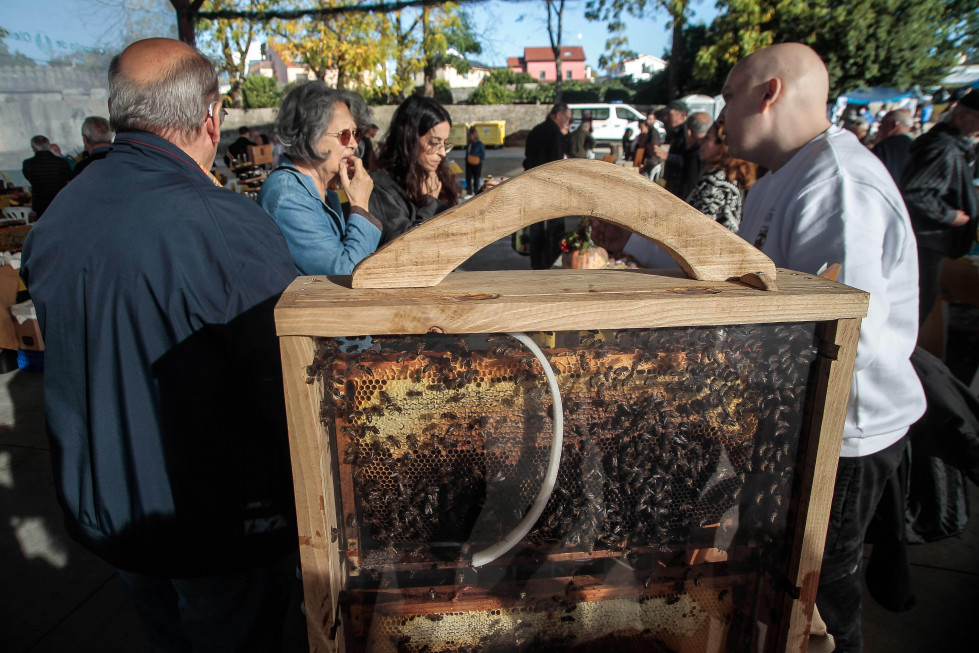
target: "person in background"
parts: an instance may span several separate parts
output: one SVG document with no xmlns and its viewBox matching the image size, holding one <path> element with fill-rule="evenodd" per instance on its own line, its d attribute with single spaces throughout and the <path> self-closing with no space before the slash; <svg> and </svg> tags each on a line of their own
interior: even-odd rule
<svg viewBox="0 0 979 653">
<path fill-rule="evenodd" d="M 682 158 L 679 169 L 674 171 L 673 177 L 667 179 L 666 189 L 681 199 L 688 197 L 699 181 L 703 167 L 703 162 L 700 155 L 700 145 L 705 137 L 712 122 L 708 113 L 698 112 L 690 115 L 685 124 L 685 138 Z"/>
<path fill-rule="evenodd" d="M 910 134 L 913 124 L 913 119 L 909 110 L 905 109 L 898 109 L 889 112 L 883 117 L 876 135 L 872 151 L 884 164 L 896 183 L 900 178 L 901 172 L 907 160 L 911 144 L 913 140 Z"/>
<path fill-rule="evenodd" d="M 622 146 L 622 160 L 631 161 L 635 158 L 637 137 L 633 138 L 634 131 L 630 128 L 627 128 L 624 133 L 621 144 Z"/>
<path fill-rule="evenodd" d="M 259 205 L 269 213 L 284 235 L 297 272 L 302 275 L 335 275 L 350 274 L 357 263 L 375 250 L 381 238 L 381 224 L 368 210 L 374 185 L 361 160 L 354 155 L 357 145 L 359 117 L 367 115 L 368 110 L 362 98 L 354 92 L 332 89 L 319 80 L 297 86 L 282 101 L 276 121 L 276 135 L 284 150 L 279 166 L 265 180 L 257 198 Z M 350 203 L 349 215 L 344 215 L 338 194 L 330 188 L 337 184 L 342 187 Z"/>
<path fill-rule="evenodd" d="M 829 91 L 829 73 L 816 51 L 799 43 L 784 43 L 754 52 L 734 66 L 721 92 L 726 103 L 718 119 L 725 126 L 730 154 L 766 167 L 770 172 L 756 182 L 747 197 L 739 235 L 770 257 L 776 266 L 815 275 L 828 265 L 841 264 L 838 281 L 869 293 L 868 313 L 861 326 L 817 594 L 816 603 L 840 653 L 858 653 L 862 650 L 860 573 L 866 533 L 888 481 L 905 455 L 907 429 L 925 412 L 925 396 L 910 360 L 917 336 L 917 268 L 914 234 L 901 196 L 883 164 L 850 133 L 831 124 L 824 115 Z"/>
<path fill-rule="evenodd" d="M 376 153 L 373 141 L 379 130 L 379 126 L 372 122 L 359 141 L 362 149 L 359 155 L 364 162 L 365 166 L 368 171 L 373 171 L 376 166 Z"/>
<path fill-rule="evenodd" d="M 395 111 L 387 135 L 378 155 L 378 167 L 371 175 L 374 182 L 374 192 L 371 197 L 370 209 L 383 226 L 382 244 L 389 242 L 409 229 L 422 223 L 458 203 L 461 188 L 449 167 L 447 156 L 453 145 L 448 141 L 451 125 L 451 118 L 443 106 L 434 99 L 415 95 L 405 100 Z"/>
<path fill-rule="evenodd" d="M 474 125 L 468 129 L 468 140 L 466 150 L 466 187 L 469 194 L 472 195 L 478 194 L 481 190 L 480 184 L 482 167 L 486 154 L 486 148 L 479 138 L 478 130 Z"/>
<path fill-rule="evenodd" d="M 572 112 L 566 103 L 557 103 L 551 109 L 544 121 L 535 126 L 528 135 L 525 148 L 524 170 L 529 170 L 537 166 L 565 158 L 565 135 L 571 122 Z M 560 243 L 564 233 L 564 218 L 559 218 L 536 223 L 530 226 L 530 255 L 532 269 L 549 269 L 561 255 Z"/>
<path fill-rule="evenodd" d="M 946 120 L 938 123 L 912 143 L 899 182 L 902 195 L 909 212 L 917 241 L 920 293 L 919 324 L 923 323 L 933 308 L 940 291 L 941 266 L 944 258 L 958 258 L 970 252 L 976 244 L 979 219 L 979 201 L 973 183 L 974 140 L 979 136 L 979 91 L 973 91 L 961 98 Z"/>
<path fill-rule="evenodd" d="M 869 132 L 869 123 L 865 118 L 858 116 L 854 116 L 844 120 L 843 128 L 854 134 L 861 143 L 864 143 L 868 136 Z"/>
<path fill-rule="evenodd" d="M 576 130 L 568 135 L 567 150 L 567 154 L 569 158 L 592 158 L 595 145 L 595 141 L 591 134 L 592 126 L 592 121 L 583 119 Z"/>
<path fill-rule="evenodd" d="M 99 116 L 89 116 L 83 122 L 81 129 L 84 147 L 87 156 L 77 163 L 73 172 L 73 180 L 93 162 L 104 158 L 110 150 L 115 134 L 110 125 L 108 120 Z"/>
<path fill-rule="evenodd" d="M 209 60 L 187 45 L 171 39 L 148 39 L 131 44 L 109 64 L 109 114 L 117 135 L 111 151 L 61 192 L 25 241 L 21 273 L 33 299 L 45 344 L 44 407 L 53 460 L 54 482 L 70 535 L 118 570 L 154 651 L 274 651 L 281 646 L 292 590 L 296 590 L 297 534 L 280 359 L 273 314 L 274 304 L 295 275 L 282 234 L 256 203 L 216 185 L 206 171 L 217 153 L 221 123 L 219 81 Z M 297 596 L 292 614 L 301 619 Z"/>
<path fill-rule="evenodd" d="M 25 177 L 31 185 L 32 197 L 32 209 L 37 218 L 41 218 L 56 195 L 66 186 L 72 175 L 72 168 L 66 159 L 53 151 L 52 144 L 46 136 L 36 135 L 31 140 L 31 147 L 35 154 L 32 158 L 24 160 L 22 166 L 22 171 Z"/>
<path fill-rule="evenodd" d="M 689 111 L 685 103 L 676 100 L 669 103 L 665 114 L 666 142 L 669 146 L 668 150 L 660 145 L 654 145 L 646 150 L 660 160 L 664 161 L 663 177 L 666 183 L 667 189 L 680 187 L 680 180 L 683 175 L 684 158 L 687 150 L 686 127 Z M 650 129 L 650 133 L 655 133 L 654 129 Z"/>
<path fill-rule="evenodd" d="M 687 203 L 737 234 L 741 220 L 745 195 L 756 180 L 757 166 L 753 163 L 731 157 L 725 142 L 725 129 L 720 123 L 714 122 L 700 143 L 699 154 L 704 166 L 704 171 L 695 188 L 686 199 Z"/>
<path fill-rule="evenodd" d="M 227 166 L 231 167 L 237 159 L 247 156 L 248 147 L 258 144 L 249 138 L 251 130 L 246 126 L 241 126 L 238 130 L 239 137 L 229 145 L 224 156 L 224 160 Z"/>
</svg>

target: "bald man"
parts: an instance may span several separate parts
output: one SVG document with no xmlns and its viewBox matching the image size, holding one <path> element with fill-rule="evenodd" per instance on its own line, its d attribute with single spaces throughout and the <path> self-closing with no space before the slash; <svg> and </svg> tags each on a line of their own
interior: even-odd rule
<svg viewBox="0 0 979 653">
<path fill-rule="evenodd" d="M 780 44 L 752 54 L 733 67 L 722 91 L 726 104 L 719 118 L 727 129 L 727 143 L 732 156 L 752 161 L 771 170 L 749 191 L 739 234 L 771 257 L 777 266 L 814 274 L 837 262 L 843 267 L 837 280 L 870 293 L 869 311 L 862 324 L 817 598 L 818 607 L 836 641 L 838 651 L 861 651 L 862 645 L 860 618 L 861 587 L 859 577 L 864 537 L 886 482 L 901 461 L 908 427 L 922 415 L 925 405 L 923 391 L 909 359 L 917 337 L 917 267 L 914 235 L 901 196 L 883 164 L 850 133 L 830 124 L 824 117 L 829 85 L 826 67 L 814 51 L 801 44 Z"/>
<path fill-rule="evenodd" d="M 296 275 L 286 243 L 271 218 L 252 201 L 216 185 L 208 173 L 217 150 L 222 119 L 217 76 L 208 60 L 186 44 L 168 39 L 148 39 L 131 45 L 109 65 L 109 122 L 118 135 L 106 156 L 67 186 L 29 236 L 24 246 L 22 274 L 32 294 L 46 346 L 45 410 L 58 494 L 71 536 L 118 569 L 145 627 L 153 651 L 279 651 L 297 540 L 279 357 L 272 311 L 276 299 Z"/>
<path fill-rule="evenodd" d="M 908 109 L 898 109 L 888 112 L 882 119 L 875 138 L 875 143 L 872 149 L 873 153 L 882 161 L 894 180 L 898 182 L 902 170 L 908 159 L 910 146 L 913 141 L 910 132 L 913 126 L 913 117 Z"/>
</svg>

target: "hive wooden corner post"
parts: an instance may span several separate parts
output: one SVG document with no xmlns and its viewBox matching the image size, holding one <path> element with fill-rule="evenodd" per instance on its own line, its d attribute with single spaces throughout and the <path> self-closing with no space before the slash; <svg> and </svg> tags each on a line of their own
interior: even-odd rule
<svg viewBox="0 0 979 653">
<path fill-rule="evenodd" d="M 336 501 L 332 479 L 332 455 L 327 431 L 318 417 L 323 390 L 322 380 L 307 384 L 306 369 L 313 361 L 315 346 L 313 338 L 302 336 L 280 337 L 280 344 L 298 525 L 300 557 L 302 567 L 310 653 L 330 653 L 343 649 L 337 645 L 343 637 L 337 637 L 338 625 L 334 623 L 341 582 L 339 546 L 331 534 L 337 526 Z"/>
<path fill-rule="evenodd" d="M 787 597 L 784 612 L 789 617 L 782 620 L 777 650 L 793 653 L 807 653 L 811 622 L 829 519 L 842 438 L 861 323 L 860 318 L 845 318 L 823 324 L 822 339 L 828 360 L 820 367 L 815 384 L 815 395 L 822 398 L 822 405 L 813 406 L 807 448 L 803 455 L 804 467 L 801 471 L 803 492 L 799 500 L 793 541 L 801 541 L 788 564 L 788 578 L 791 585 L 799 589 L 799 598 Z"/>
</svg>

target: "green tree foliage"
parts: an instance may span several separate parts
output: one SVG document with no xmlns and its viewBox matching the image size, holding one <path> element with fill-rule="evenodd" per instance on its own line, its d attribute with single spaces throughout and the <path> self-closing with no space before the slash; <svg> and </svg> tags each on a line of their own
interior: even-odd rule
<svg viewBox="0 0 979 653">
<path fill-rule="evenodd" d="M 422 9 L 422 30 L 421 53 L 423 62 L 424 84 L 424 94 L 430 97 L 434 96 L 434 87 L 435 75 L 440 68 L 451 67 L 461 74 L 468 73 L 469 65 L 465 58 L 465 54 L 478 54 L 482 52 L 481 45 L 474 34 L 467 13 L 460 11 L 456 3 L 448 2 L 443 4 L 431 6 L 426 5 Z"/>
<path fill-rule="evenodd" d="M 707 26 L 702 23 L 685 26 L 682 41 L 684 50 L 681 63 L 677 68 L 678 84 L 672 97 L 669 91 L 669 69 L 658 72 L 651 80 L 640 84 L 634 98 L 634 102 L 640 104 L 664 104 L 675 97 L 682 97 L 693 93 L 718 94 L 711 87 L 693 75 L 695 54 L 710 42 L 710 32 Z M 672 58 L 672 52 L 668 52 L 664 55 L 668 63 Z"/>
<path fill-rule="evenodd" d="M 683 44 L 685 29 L 693 0 L 587 0 L 585 17 L 589 20 L 609 23 L 609 31 L 614 34 L 612 26 L 622 21 L 624 14 L 639 18 L 643 17 L 647 11 L 665 11 L 670 17 L 670 26 L 672 30 L 672 43 L 670 51 L 673 55 L 667 69 L 667 99 L 672 99 L 680 94 L 679 90 L 682 83 L 680 72 L 685 64 L 683 56 L 686 50 Z M 624 49 L 627 41 L 624 36 L 619 39 L 614 36 L 610 40 L 615 48 Z"/>
<path fill-rule="evenodd" d="M 810 45 L 821 55 L 829 70 L 831 95 L 837 95 L 861 86 L 884 85 L 905 88 L 916 83 L 926 85 L 934 84 L 948 71 L 967 37 L 969 21 L 958 12 L 971 4 L 974 15 L 978 0 L 726 0 L 718 5 L 726 10 L 710 25 L 710 42 L 697 53 L 694 74 L 701 83 L 718 92 L 731 67 L 744 56 L 774 43 L 801 42 Z"/>
<path fill-rule="evenodd" d="M 508 68 L 499 68 L 491 71 L 488 79 L 500 85 L 531 83 L 535 81 L 529 73 L 523 72 L 516 72 Z"/>
<path fill-rule="evenodd" d="M 243 107 L 242 92 L 241 88 L 247 72 L 247 53 L 250 45 L 257 37 L 262 25 L 259 21 L 252 19 L 222 19 L 211 21 L 200 21 L 198 29 L 202 50 L 216 63 L 218 70 L 227 74 L 230 85 L 229 94 L 232 106 L 238 108 Z M 201 8 L 205 11 L 234 10 L 247 11 L 264 11 L 277 4 L 279 0 L 207 0 Z"/>
<path fill-rule="evenodd" d="M 633 59 L 637 56 L 636 52 L 628 48 L 628 39 L 625 35 L 626 25 L 622 20 L 613 20 L 606 26 L 610 35 L 605 44 L 605 52 L 599 58 L 599 67 L 608 73 L 613 74 L 621 69 L 625 61 Z"/>
<path fill-rule="evenodd" d="M 279 47 L 290 56 L 307 65 L 318 79 L 326 81 L 328 75 L 336 72 L 335 86 L 342 89 L 362 83 L 366 74 L 380 69 L 389 50 L 387 44 L 389 37 L 381 16 L 368 13 L 351 12 L 318 18 L 308 16 L 297 20 L 277 20 L 272 25 L 272 30 L 280 39 Z M 352 0 L 291 0 L 296 7 L 330 8 L 350 4 Z M 353 0 L 354 5 L 371 0 Z"/>
<path fill-rule="evenodd" d="M 470 95 L 467 101 L 469 104 L 480 105 L 509 104 L 513 102 L 514 93 L 505 86 L 489 78 L 485 78 Z"/>
<path fill-rule="evenodd" d="M 246 77 L 242 85 L 243 107 L 248 109 L 278 107 L 280 102 L 281 93 L 274 78 L 255 74 Z"/>
</svg>

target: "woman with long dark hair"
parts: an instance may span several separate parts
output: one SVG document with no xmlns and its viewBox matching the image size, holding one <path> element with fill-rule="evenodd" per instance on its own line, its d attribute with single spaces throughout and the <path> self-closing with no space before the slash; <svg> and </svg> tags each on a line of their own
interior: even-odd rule
<svg viewBox="0 0 979 653">
<path fill-rule="evenodd" d="M 443 106 L 434 99 L 413 95 L 403 102 L 394 113 L 387 135 L 379 153 L 377 167 L 371 176 L 374 181 L 374 188 L 370 198 L 369 212 L 382 223 L 381 245 L 388 242 L 412 227 L 422 223 L 458 202 L 460 187 L 450 170 L 447 155 L 453 146 L 448 141 L 451 124 L 451 118 Z"/>
<path fill-rule="evenodd" d="M 747 192 L 756 180 L 757 166 L 747 161 L 730 157 L 726 143 L 726 133 L 722 124 L 715 122 L 709 129 L 700 146 L 700 157 L 704 164 L 702 175 L 697 185 L 685 201 L 692 206 L 734 232 L 738 231 L 743 210 L 743 202 Z"/>
</svg>

